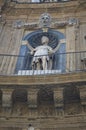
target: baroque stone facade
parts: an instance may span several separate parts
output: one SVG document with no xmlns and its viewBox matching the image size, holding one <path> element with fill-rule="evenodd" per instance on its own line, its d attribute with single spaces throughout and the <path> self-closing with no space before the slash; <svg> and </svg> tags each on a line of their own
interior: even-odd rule
<svg viewBox="0 0 86 130">
<path fill-rule="evenodd" d="M 86 67 L 86 23 L 86 4 L 85 0 L 80 1 L 78 0 L 75 1 L 73 0 L 65 2 L 60 1 L 56 2 L 35 3 L 33 4 L 26 1 L 19 3 L 15 1 L 11 1 L 0 1 L 0 10 L 1 8 L 0 15 L 0 130 L 26 130 L 31 129 L 47 130 L 45 129 L 52 130 L 85 130 L 86 128 Z M 23 57 L 25 57 L 31 47 L 35 47 L 40 41 L 40 37 L 44 34 L 50 38 L 50 45 L 52 48 L 56 47 L 56 43 L 61 43 L 61 52 L 59 49 L 59 53 L 63 53 L 67 55 L 62 58 L 62 56 L 58 56 L 58 51 L 55 55 L 55 60 L 59 59 L 58 61 L 59 65 L 55 63 L 53 66 L 57 65 L 57 70 L 58 68 L 62 69 L 62 73 L 50 74 L 37 75 L 19 74 L 19 76 L 17 71 L 26 69 L 26 70 L 30 69 L 30 57 L 27 63 Z M 41 25 L 41 27 L 39 26 L 40 20 L 40 16 L 45 13 L 47 13 L 51 16 L 51 20 L 48 28 Z M 62 62 L 65 58 L 65 64 Z M 27 46 L 27 41 L 29 42 L 28 47 Z M 28 67 L 24 66 L 27 64 Z"/>
</svg>

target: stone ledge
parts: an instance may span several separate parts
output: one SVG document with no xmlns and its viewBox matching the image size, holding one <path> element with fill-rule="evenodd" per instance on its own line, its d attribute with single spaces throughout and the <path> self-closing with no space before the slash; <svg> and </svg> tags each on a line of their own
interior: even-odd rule
<svg viewBox="0 0 86 130">
<path fill-rule="evenodd" d="M 52 8 L 57 7 L 57 8 L 61 7 L 61 9 L 64 4 L 64 7 L 77 6 L 80 4 L 76 1 L 69 1 L 71 2 L 67 2 L 55 3 L 57 2 L 53 3 L 52 2 L 50 3 L 31 3 L 27 4 L 29 3 L 25 4 L 19 3 L 18 5 L 18 2 L 15 6 L 15 8 L 33 8 L 35 9 L 38 8 L 36 9 L 41 8 Z"/>
<path fill-rule="evenodd" d="M 44 118 L 35 119 L 34 121 L 34 118 L 30 119 L 22 118 L 23 117 L 17 118 L 13 118 L 15 119 L 8 118 L 8 120 L 4 120 L 6 119 L 2 120 L 0 118 L 0 124 L 1 122 L 0 127 L 6 126 L 10 127 L 8 126 L 16 127 L 14 126 L 19 127 L 27 126 L 28 124 L 28 122 L 32 122 L 34 125 L 41 124 L 42 126 L 42 128 L 47 128 L 45 127 L 50 128 L 57 128 L 57 126 L 60 128 L 65 128 L 72 127 L 72 128 L 76 127 L 77 129 L 77 126 L 82 127 L 86 127 L 86 119 L 85 121 L 86 117 L 86 116 L 83 116 L 79 115 L 81 116 L 76 117 L 78 116 L 74 117 L 74 115 L 72 118 L 70 117 L 66 119 L 67 118 L 57 118 L 59 117 L 55 118 L 49 118 L 51 117 L 47 118 L 46 117 Z M 48 122 L 47 124 L 45 123 Z"/>
<path fill-rule="evenodd" d="M 14 75 L 10 76 L 0 76 L 0 85 L 38 85 L 57 84 L 69 83 L 74 82 L 72 83 L 81 82 L 85 82 L 86 80 L 86 72 L 76 72 L 78 73 L 73 73 L 59 74 L 45 75 L 41 75 L 27 76 Z"/>
</svg>

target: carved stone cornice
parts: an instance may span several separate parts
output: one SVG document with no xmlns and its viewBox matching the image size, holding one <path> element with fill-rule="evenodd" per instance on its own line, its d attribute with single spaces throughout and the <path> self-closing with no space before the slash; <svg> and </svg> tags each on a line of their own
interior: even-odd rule
<svg viewBox="0 0 86 130">
<path fill-rule="evenodd" d="M 6 13 L 8 15 L 12 15 L 16 16 L 32 14 L 31 11 L 32 9 L 33 13 L 34 15 L 35 13 L 35 16 L 40 13 L 41 15 L 47 8 L 47 12 L 50 13 L 54 13 L 58 14 L 59 13 L 61 14 L 62 12 L 68 15 L 69 13 L 73 13 L 75 14 L 76 12 L 80 12 L 80 10 L 85 11 L 86 6 L 86 2 L 84 0 L 82 1 L 77 0 L 77 1 L 72 0 L 68 2 L 61 2 L 51 3 L 53 2 L 47 3 L 41 3 L 43 4 L 39 3 L 35 4 L 37 3 L 24 3 L 26 4 L 22 3 L 19 3 L 19 4 L 16 2 L 10 2 L 6 7 L 5 9 L 4 7 L 4 13 Z"/>
<path fill-rule="evenodd" d="M 33 30 L 34 29 L 38 29 L 41 28 L 44 32 L 47 28 L 48 31 L 48 28 L 55 28 L 55 29 L 60 27 L 61 28 L 66 27 L 64 26 L 69 26 L 78 25 L 79 23 L 78 19 L 70 17 L 64 20 L 65 19 L 59 20 L 60 19 L 54 20 L 52 20 L 51 15 L 48 13 L 45 13 L 41 14 L 38 20 L 38 22 L 33 22 L 29 23 L 31 22 L 27 22 L 20 20 L 16 20 L 14 21 L 12 26 L 14 27 L 12 28 L 17 28 L 18 29 L 23 28 L 31 30 L 29 29 Z"/>
<path fill-rule="evenodd" d="M 69 73 L 65 74 L 51 75 L 44 75 L 36 76 L 38 75 L 34 76 L 35 75 L 31 76 L 16 76 L 18 75 L 14 76 L 16 75 L 12 76 L 0 76 L 0 86 L 5 85 L 7 86 L 12 85 L 10 86 L 15 85 L 17 86 L 18 85 L 24 86 L 23 85 L 25 86 L 36 85 L 46 85 L 44 84 L 49 85 L 49 84 L 54 85 L 63 84 L 72 83 L 76 83 L 85 82 L 86 84 L 86 72 L 79 72 L 75 73 Z"/>
<path fill-rule="evenodd" d="M 79 5 L 79 2 L 75 1 L 72 1 L 68 2 L 63 2 L 59 3 L 61 2 L 57 3 L 59 2 L 53 3 L 41 3 L 43 4 L 37 3 L 38 4 L 34 3 L 26 4 L 22 3 L 21 5 L 21 3 L 19 4 L 14 2 L 13 4 L 13 2 L 9 4 L 8 9 L 8 11 L 10 8 L 10 11 L 7 12 L 10 14 L 11 14 L 12 10 L 14 12 L 13 16 L 17 10 L 17 14 L 16 14 L 17 16 L 19 12 L 19 14 L 22 13 L 20 14 L 24 13 L 23 14 L 29 13 L 29 10 L 34 10 L 32 11 L 36 14 L 35 10 L 36 12 L 38 9 L 38 13 L 42 12 L 41 13 L 42 15 L 43 11 L 44 13 L 46 8 L 48 13 L 49 11 L 49 13 L 52 12 L 53 13 L 54 12 L 59 13 L 57 12 L 61 13 L 62 11 L 62 10 L 67 13 L 68 11 L 68 13 L 72 11 L 69 10 L 72 10 L 74 12 L 75 11 L 78 6 L 79 8 L 80 3 Z"/>
<path fill-rule="evenodd" d="M 33 4 L 29 3 L 31 4 L 25 3 L 27 4 L 22 3 L 24 4 L 18 3 L 20 4 L 16 3 L 15 8 L 32 8 L 36 9 L 41 8 L 39 9 L 44 8 L 44 9 L 47 8 L 56 8 L 54 7 L 60 8 L 61 7 L 62 9 L 62 5 L 63 6 L 67 7 L 76 6 L 80 4 L 76 1 L 72 1 L 68 2 L 59 2 L 51 3 L 53 2 L 47 3 L 41 3 L 43 4 L 37 3 L 38 4 L 34 3 L 35 4 L 31 3 Z"/>
</svg>

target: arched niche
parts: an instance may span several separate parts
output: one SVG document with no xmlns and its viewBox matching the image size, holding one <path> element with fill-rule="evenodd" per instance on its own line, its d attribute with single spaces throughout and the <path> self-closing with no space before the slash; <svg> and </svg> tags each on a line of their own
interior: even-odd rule
<svg viewBox="0 0 86 130">
<path fill-rule="evenodd" d="M 41 40 L 42 36 L 47 36 L 49 39 L 49 43 L 48 45 L 52 47 L 54 50 L 58 45 L 60 40 L 65 39 L 65 38 L 64 34 L 58 31 L 56 31 L 51 29 L 50 28 L 48 32 L 44 32 L 41 30 L 35 31 L 26 35 L 27 36 L 24 36 L 22 40 L 24 41 L 28 41 L 29 45 L 33 47 L 34 48 L 40 45 L 41 45 Z M 19 72 L 17 71 L 20 70 L 31 70 L 31 66 L 32 56 L 30 54 L 30 48 L 26 45 L 21 45 L 19 55 L 22 55 L 22 57 L 19 57 L 16 65 L 15 73 Z M 63 42 L 60 46 L 58 50 L 57 50 L 53 56 L 53 65 L 52 69 L 61 70 L 63 72 L 65 71 L 66 61 L 65 54 L 61 55 L 63 54 L 58 54 L 61 53 L 65 53 L 66 45 L 64 42 L 63 40 Z"/>
<path fill-rule="evenodd" d="M 39 113 L 41 115 L 46 116 L 55 114 L 54 113 L 54 97 L 53 92 L 51 88 L 45 87 L 46 88 L 41 88 L 38 93 L 37 98 L 38 114 Z"/>
<path fill-rule="evenodd" d="M 64 88 L 63 92 L 64 106 L 64 112 L 68 114 L 77 114 L 81 112 L 81 106 L 80 97 L 80 93 L 78 88 L 74 86 L 68 86 Z"/>
<path fill-rule="evenodd" d="M 26 114 L 28 108 L 27 105 L 27 91 L 24 89 L 15 89 L 12 94 L 12 100 L 13 108 L 13 112 L 20 115 L 25 114 Z"/>
</svg>

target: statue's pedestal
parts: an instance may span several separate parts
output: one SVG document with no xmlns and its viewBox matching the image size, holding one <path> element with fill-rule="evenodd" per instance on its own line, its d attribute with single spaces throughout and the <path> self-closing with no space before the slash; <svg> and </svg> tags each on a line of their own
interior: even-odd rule
<svg viewBox="0 0 86 130">
<path fill-rule="evenodd" d="M 38 75 L 51 74 L 56 74 L 61 73 L 61 70 L 19 70 L 18 73 L 18 75 Z"/>
</svg>

